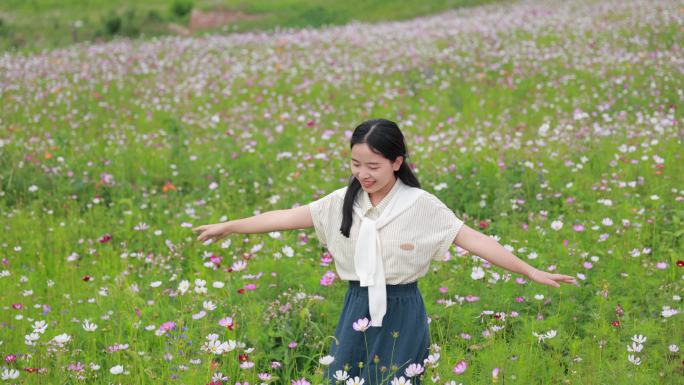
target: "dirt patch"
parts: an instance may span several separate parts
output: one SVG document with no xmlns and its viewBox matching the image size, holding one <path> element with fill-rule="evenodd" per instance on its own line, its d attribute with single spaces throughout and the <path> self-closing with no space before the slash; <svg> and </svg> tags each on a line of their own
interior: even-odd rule
<svg viewBox="0 0 684 385">
<path fill-rule="evenodd" d="M 232 10 L 223 10 L 201 11 L 193 8 L 190 18 L 188 29 L 191 32 L 203 29 L 215 28 L 224 26 L 236 21 L 255 19 L 261 17 L 253 14 L 247 14 L 240 11 Z"/>
</svg>

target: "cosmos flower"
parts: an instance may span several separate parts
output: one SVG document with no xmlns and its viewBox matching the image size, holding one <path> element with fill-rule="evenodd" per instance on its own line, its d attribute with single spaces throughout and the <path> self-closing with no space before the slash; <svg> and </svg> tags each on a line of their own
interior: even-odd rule
<svg viewBox="0 0 684 385">
<path fill-rule="evenodd" d="M 370 322 L 367 317 L 366 319 L 365 317 L 363 318 L 358 320 L 354 322 L 352 326 L 355 331 L 365 332 L 369 327 L 370 326 Z"/>
</svg>

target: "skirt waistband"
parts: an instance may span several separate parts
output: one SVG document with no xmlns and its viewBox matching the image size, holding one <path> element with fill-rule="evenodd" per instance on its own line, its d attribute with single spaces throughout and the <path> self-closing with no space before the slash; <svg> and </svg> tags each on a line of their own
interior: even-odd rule
<svg viewBox="0 0 684 385">
<path fill-rule="evenodd" d="M 420 296 L 420 292 L 418 286 L 417 281 L 405 284 L 391 285 L 386 285 L 386 292 L 388 298 L 393 297 L 405 297 Z M 349 282 L 348 291 L 352 294 L 361 296 L 368 297 L 368 287 L 361 287 L 359 281 L 350 280 Z"/>
</svg>

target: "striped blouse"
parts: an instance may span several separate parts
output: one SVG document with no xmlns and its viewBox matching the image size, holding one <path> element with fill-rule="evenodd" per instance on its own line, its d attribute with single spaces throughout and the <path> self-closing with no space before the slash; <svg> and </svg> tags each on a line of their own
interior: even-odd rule
<svg viewBox="0 0 684 385">
<path fill-rule="evenodd" d="M 424 191 L 412 206 L 388 223 L 378 231 L 382 249 L 382 255 L 387 284 L 392 285 L 410 283 L 416 281 L 427 273 L 431 260 L 439 260 L 445 255 L 462 226 L 464 222 L 455 216 L 452 210 L 431 193 Z M 361 220 L 354 211 L 350 238 L 346 238 L 341 232 L 343 198 L 333 192 L 309 204 L 315 232 L 321 244 L 327 248 L 333 257 L 337 273 L 342 280 L 359 280 L 354 268 L 354 252 Z M 373 206 L 368 193 L 362 188 L 356 196 L 362 208 L 364 215 L 372 219 L 377 219 L 389 202 L 391 197 L 403 182 L 398 178 L 390 191 L 377 206 Z"/>
</svg>

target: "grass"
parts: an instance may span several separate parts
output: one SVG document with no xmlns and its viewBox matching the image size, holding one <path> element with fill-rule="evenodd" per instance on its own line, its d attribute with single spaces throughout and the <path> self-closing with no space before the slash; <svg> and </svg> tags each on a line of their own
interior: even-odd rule
<svg viewBox="0 0 684 385">
<path fill-rule="evenodd" d="M 334 269 L 311 228 L 272 234 L 231 235 L 225 243 L 206 245 L 195 243 L 190 227 L 306 204 L 342 186 L 349 173 L 348 131 L 370 116 L 397 120 L 406 137 L 411 160 L 424 189 L 434 193 L 471 227 L 493 236 L 524 261 L 538 268 L 578 276 L 579 285 L 555 289 L 526 282 L 454 245 L 445 261 L 435 261 L 419 283 L 431 321 L 432 353 L 440 352 L 439 367 L 426 369 L 423 382 L 438 374 L 440 384 L 533 383 L 537 384 L 676 383 L 684 373 L 681 313 L 667 313 L 668 308 L 681 310 L 684 201 L 681 154 L 681 78 L 670 63 L 678 56 L 676 2 L 664 2 L 662 13 L 645 1 L 622 2 L 619 16 L 595 2 L 482 6 L 415 22 L 361 24 L 361 34 L 323 28 L 305 33 L 291 31 L 241 42 L 242 36 L 144 41 L 122 40 L 43 53 L 6 55 L 0 65 L 0 164 L 0 313 L 0 339 L 5 361 L 0 371 L 17 370 L 24 383 L 148 383 L 153 382 L 208 383 L 218 371 L 230 377 L 230 383 L 286 383 L 303 378 L 318 385 L 326 368 L 317 361 L 328 352 L 347 284 L 337 279 L 332 286 L 320 285 L 321 276 Z M 199 348 L 212 335 L 246 344 L 223 354 L 211 354 Z M 48 324 L 33 346 L 25 343 L 37 320 Z M 636 335 L 647 336 L 640 352 L 627 351 Z M 553 11 L 554 18 L 529 18 L 539 10 Z M 53 340 L 62 333 L 72 337 L 62 348 Z M 206 281 L 207 293 L 196 292 L 195 279 Z M 169 320 L 177 325 L 166 333 L 154 334 Z M 468 363 L 463 375 L 452 371 L 461 359 Z M 82 328 L 85 319 L 99 325 L 93 333 Z M 473 280 L 471 272 L 481 266 L 487 275 Z M 199 318 L 207 300 L 217 306 Z M 552 331 L 558 334 L 540 341 L 535 335 Z M 218 323 L 231 316 L 232 330 Z M 185 279 L 191 287 L 183 294 L 179 287 Z M 639 366 L 628 360 L 629 354 L 641 358 Z M 121 375 L 109 371 L 118 365 L 125 367 Z"/>
<path fill-rule="evenodd" d="M 229 0 L 170 1 L 150 0 L 139 2 L 127 0 L 110 1 L 94 0 L 73 0 L 69 1 L 39 0 L 22 1 L 8 0 L 0 3 L 0 50 L 27 53 L 67 46 L 75 43 L 108 41 L 117 37 L 140 38 L 151 38 L 175 34 L 168 27 L 170 23 L 187 26 L 189 21 L 189 9 L 193 8 L 207 12 L 215 10 L 231 10 L 251 16 L 234 22 L 224 27 L 196 31 L 195 35 L 255 31 L 272 31 L 278 28 L 319 28 L 326 25 L 342 25 L 352 21 L 373 22 L 400 20 L 432 14 L 459 7 L 469 7 L 490 2 L 492 0 L 438 0 L 424 1 L 406 0 L 398 2 L 388 1 L 365 1 L 335 2 L 318 0 L 296 1 L 271 0 L 258 2 Z M 178 4 L 187 6 L 176 11 Z"/>
</svg>

